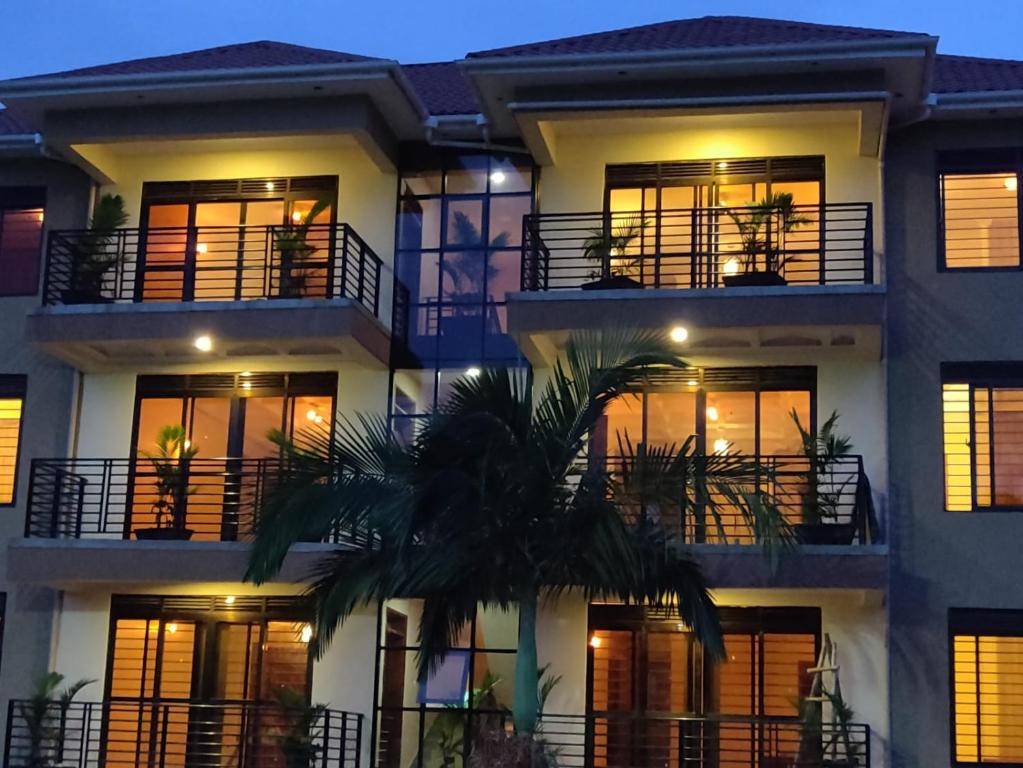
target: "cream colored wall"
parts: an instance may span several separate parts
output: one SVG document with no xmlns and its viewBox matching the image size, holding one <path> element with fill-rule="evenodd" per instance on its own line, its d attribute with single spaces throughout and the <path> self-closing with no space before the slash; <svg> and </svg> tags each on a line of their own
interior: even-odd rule
<svg viewBox="0 0 1023 768">
<path fill-rule="evenodd" d="M 726 118 L 716 117 L 711 125 L 701 126 L 697 118 L 679 121 L 669 130 L 656 130 L 657 123 L 639 118 L 629 122 L 630 130 L 590 132 L 581 124 L 559 123 L 555 129 L 555 164 L 542 168 L 540 202 L 542 212 L 600 211 L 603 206 L 605 166 L 609 164 L 754 157 L 824 155 L 826 167 L 826 202 L 872 202 L 875 210 L 875 248 L 883 252 L 883 228 L 881 224 L 881 164 L 878 159 L 859 155 L 859 127 L 856 113 L 840 112 L 822 119 L 820 115 L 807 117 L 793 113 L 788 124 L 779 124 L 776 116 L 760 125 L 748 117 L 730 126 Z"/>
</svg>

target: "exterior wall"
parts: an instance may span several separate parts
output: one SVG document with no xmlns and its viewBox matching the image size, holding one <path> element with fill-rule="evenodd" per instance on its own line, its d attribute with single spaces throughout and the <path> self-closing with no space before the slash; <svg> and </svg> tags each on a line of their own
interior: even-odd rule
<svg viewBox="0 0 1023 768">
<path fill-rule="evenodd" d="M 28 376 L 27 395 L 23 413 L 15 506 L 0 509 L 0 539 L 22 537 L 31 459 L 66 455 L 70 414 L 73 407 L 74 371 L 33 349 L 24 340 L 25 315 L 39 305 L 39 296 L 27 297 L 0 297 L 0 374 L 22 374 Z M 0 590 L 7 593 L 7 610 L 3 641 L 3 657 L 0 666 L 0 708 L 6 714 L 8 698 L 28 696 L 35 681 L 46 669 L 55 594 L 51 590 L 8 582 L 6 574 L 6 548 L 5 544 L 0 550 Z M 85 223 L 92 191 L 87 177 L 75 168 L 55 161 L 39 159 L 10 159 L 0 162 L 0 186 L 47 186 L 46 229 L 83 227 Z"/>
<path fill-rule="evenodd" d="M 892 474 L 891 644 L 893 764 L 898 767 L 951 765 L 948 607 L 1023 608 L 1019 584 L 1019 550 L 1023 532 L 1023 518 L 1017 514 L 951 513 L 944 511 L 940 363 L 960 361 L 1023 361 L 1023 341 L 1019 333 L 1019 304 L 1023 275 L 1003 272 L 945 273 L 937 272 L 938 232 L 936 152 L 941 149 L 1023 146 L 1023 130 L 1017 122 L 924 123 L 891 136 L 886 160 L 889 261 L 888 358 L 889 434 Z"/>
</svg>

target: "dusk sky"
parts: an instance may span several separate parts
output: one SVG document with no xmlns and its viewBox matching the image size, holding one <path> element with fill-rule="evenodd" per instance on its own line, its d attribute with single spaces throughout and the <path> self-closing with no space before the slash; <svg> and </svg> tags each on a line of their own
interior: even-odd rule
<svg viewBox="0 0 1023 768">
<path fill-rule="evenodd" d="M 1023 25 L 1023 0 L 772 0 L 575 0 L 506 0 L 497 4 L 471 0 L 305 0 L 298 2 L 272 0 L 5 0 L 0 27 L 0 79 L 154 55 L 161 55 L 238 42 L 267 39 L 396 59 L 408 63 L 461 58 L 467 51 L 701 15 L 747 15 L 924 32 L 940 36 L 940 52 L 1007 58 L 1023 58 L 1019 32 Z"/>
</svg>

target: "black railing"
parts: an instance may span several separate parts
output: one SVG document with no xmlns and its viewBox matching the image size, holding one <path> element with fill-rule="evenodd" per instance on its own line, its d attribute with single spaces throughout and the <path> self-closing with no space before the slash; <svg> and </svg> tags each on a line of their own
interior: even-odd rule
<svg viewBox="0 0 1023 768">
<path fill-rule="evenodd" d="M 796 542 L 807 544 L 847 545 L 877 543 L 878 529 L 869 481 L 863 467 L 863 456 L 846 455 L 824 463 L 801 455 L 753 456 L 723 454 L 693 457 L 691 467 L 675 470 L 680 472 L 678 494 L 671 488 L 657 494 L 657 499 L 643 498 L 640 493 L 633 494 L 631 489 L 649 488 L 637 474 L 643 466 L 642 460 L 613 457 L 593 460 L 605 468 L 611 479 L 622 491 L 624 513 L 630 521 L 649 520 L 689 543 L 752 544 L 759 542 L 757 522 L 741 494 L 729 493 L 736 490 L 761 492 L 775 504 Z M 678 500 L 666 507 L 664 497 L 669 494 Z"/>
<path fill-rule="evenodd" d="M 145 458 L 127 459 L 115 458 L 33 459 L 31 466 L 26 536 L 37 538 L 105 538 L 224 541 L 251 541 L 258 527 L 260 512 L 268 495 L 292 476 L 287 465 L 278 458 L 194 458 L 179 462 L 158 462 Z M 357 544 L 365 539 L 351 531 L 334 530 L 329 540 L 334 543 Z"/>
<path fill-rule="evenodd" d="M 794 717 L 751 717 L 720 715 L 637 715 L 630 713 L 597 712 L 587 715 L 543 714 L 536 735 L 559 768 L 870 768 L 871 733 L 867 724 L 833 722 L 830 713 L 804 721 Z M 387 765 L 461 768 L 468 765 L 473 750 L 486 750 L 488 730 L 510 731 L 512 719 L 507 711 L 470 711 L 448 707 L 407 712 L 421 718 L 417 741 L 387 742 L 382 733 L 376 765 L 382 768 Z M 446 728 L 430 727 L 440 717 L 445 718 Z M 456 733 L 455 738 L 444 738 L 447 733 Z"/>
<path fill-rule="evenodd" d="M 789 214 L 752 207 L 702 208 L 638 212 L 544 213 L 525 216 L 523 235 L 522 291 L 576 290 L 582 288 L 646 287 L 683 289 L 775 285 L 861 285 L 874 283 L 872 204 L 866 202 L 794 206 Z"/>
<path fill-rule="evenodd" d="M 44 289 L 45 305 L 132 302 L 226 301 L 279 298 L 350 298 L 362 304 L 375 315 L 379 315 L 382 261 L 350 225 L 310 225 L 303 239 L 295 239 L 292 227 L 262 226 L 120 229 L 106 237 L 87 230 L 60 230 L 49 233 Z"/>
<path fill-rule="evenodd" d="M 111 700 L 102 702 L 72 703 L 64 707 L 56 702 L 37 710 L 31 701 L 12 700 L 9 704 L 3 765 L 7 768 L 40 768 L 48 765 L 87 768 L 282 768 L 301 765 L 305 768 L 360 768 L 361 760 L 362 715 L 326 709 L 312 717 L 305 711 L 290 710 L 275 704 L 250 702 L 205 704 L 182 701 Z"/>
</svg>

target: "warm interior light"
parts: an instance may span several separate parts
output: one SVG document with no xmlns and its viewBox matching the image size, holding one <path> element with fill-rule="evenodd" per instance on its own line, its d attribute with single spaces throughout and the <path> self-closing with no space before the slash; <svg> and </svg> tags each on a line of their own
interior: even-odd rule
<svg viewBox="0 0 1023 768">
<path fill-rule="evenodd" d="M 204 334 L 196 337 L 194 341 L 194 345 L 196 349 L 202 352 L 208 352 L 212 350 L 213 345 L 212 338 L 208 335 Z"/>
<path fill-rule="evenodd" d="M 506 179 L 506 174 L 502 171 L 496 170 L 491 173 L 490 177 L 492 184 L 497 185 L 503 184 Z"/>
<path fill-rule="evenodd" d="M 723 454 L 727 453 L 730 444 L 729 441 L 723 438 L 719 438 L 714 441 L 713 445 L 714 453 L 717 454 Z"/>
<path fill-rule="evenodd" d="M 265 187 L 267 191 L 273 191 L 275 187 L 274 183 L 272 181 L 268 181 L 267 183 L 266 181 Z"/>
<path fill-rule="evenodd" d="M 245 377 L 250 377 L 252 374 L 252 372 L 247 370 L 240 373 L 240 376 Z"/>
<path fill-rule="evenodd" d="M 481 369 L 475 366 L 471 366 L 466 369 L 465 373 L 466 377 L 475 378 L 481 375 Z"/>
<path fill-rule="evenodd" d="M 728 162 L 726 161 L 720 161 L 718 164 L 718 169 L 726 169 L 728 166 Z"/>
<path fill-rule="evenodd" d="M 184 449 L 187 450 L 191 447 L 191 441 L 186 439 L 187 440 L 184 440 L 182 444 Z"/>
<path fill-rule="evenodd" d="M 313 629 L 311 625 L 306 624 L 302 627 L 301 634 L 301 642 L 305 643 L 309 643 L 311 641 L 313 634 Z"/>
<path fill-rule="evenodd" d="M 236 599 L 234 595 L 230 595 L 225 597 L 225 604 L 228 605 L 232 605 L 234 604 Z"/>
<path fill-rule="evenodd" d="M 725 263 L 723 267 L 723 271 L 725 275 L 734 275 L 738 274 L 739 268 L 739 262 L 733 258 L 729 258 Z"/>
<path fill-rule="evenodd" d="M 252 386 L 251 382 L 246 381 L 242 383 L 242 388 L 245 390 L 251 390 Z"/>
<path fill-rule="evenodd" d="M 302 220 L 302 214 L 296 210 L 292 215 L 292 221 L 299 224 Z"/>
<path fill-rule="evenodd" d="M 176 633 L 178 628 L 176 623 L 170 623 L 166 625 L 166 627 L 168 633 L 172 634 Z"/>
<path fill-rule="evenodd" d="M 590 646 L 597 650 L 601 645 L 601 639 L 598 635 L 593 635 L 590 640 Z"/>
<path fill-rule="evenodd" d="M 676 343 L 682 343 L 686 341 L 688 337 L 688 330 L 681 326 L 674 326 L 669 333 L 670 340 Z"/>
<path fill-rule="evenodd" d="M 697 380 L 691 380 L 693 379 L 687 381 L 688 386 L 693 387 L 697 386 L 698 383 Z"/>
<path fill-rule="evenodd" d="M 38 220 L 39 222 L 43 222 L 45 217 L 44 212 L 41 211 L 38 215 Z"/>
<path fill-rule="evenodd" d="M 198 243 L 196 247 L 197 253 L 202 254 L 206 254 L 208 251 L 208 245 L 205 243 Z"/>
<path fill-rule="evenodd" d="M 316 422 L 318 415 L 316 410 L 311 408 L 306 412 L 306 416 L 307 420 Z"/>
<path fill-rule="evenodd" d="M 714 406 L 708 406 L 706 410 L 706 414 L 707 420 L 712 421 L 717 421 L 719 418 L 719 414 L 717 408 Z"/>
<path fill-rule="evenodd" d="M 1010 176 L 1005 178 L 1003 182 L 1004 186 L 1007 190 L 1015 192 L 1018 186 L 1018 181 L 1016 176 Z"/>
</svg>

